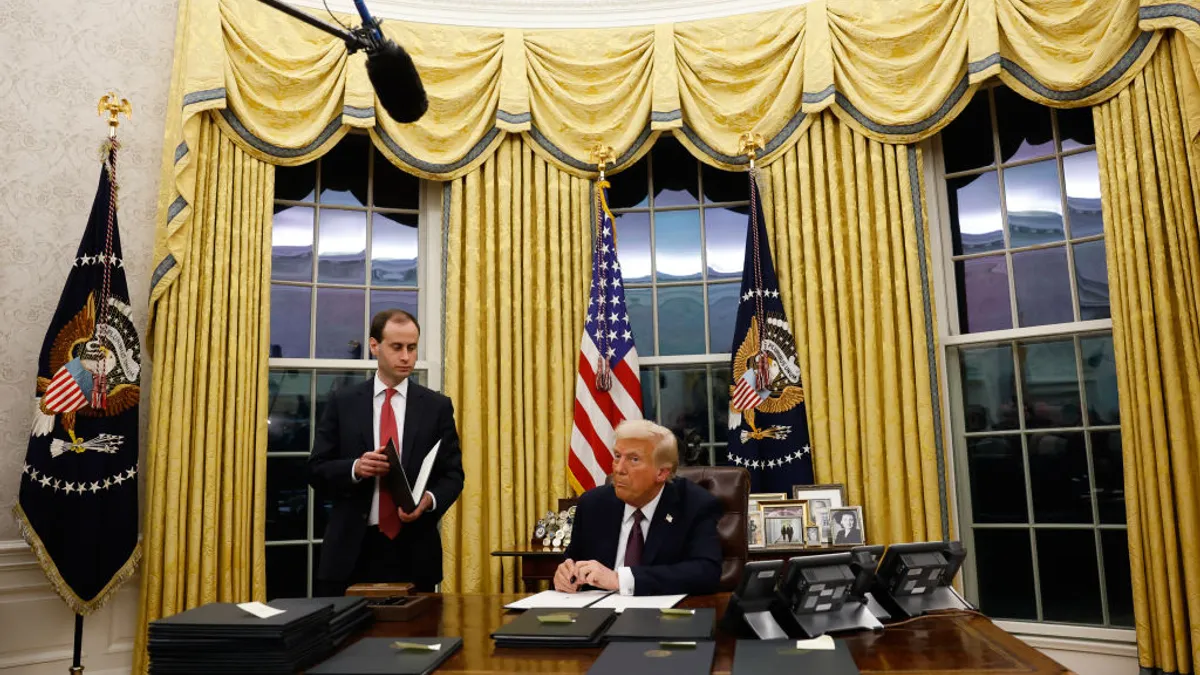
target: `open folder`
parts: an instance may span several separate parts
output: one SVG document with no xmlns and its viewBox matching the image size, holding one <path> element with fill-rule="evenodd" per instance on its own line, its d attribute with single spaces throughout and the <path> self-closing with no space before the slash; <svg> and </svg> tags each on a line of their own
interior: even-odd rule
<svg viewBox="0 0 1200 675">
<path fill-rule="evenodd" d="M 407 513 L 412 513 L 416 508 L 419 497 L 425 493 L 429 477 L 440 446 L 440 441 L 427 453 L 421 465 L 415 483 L 411 482 L 403 468 L 398 450 L 390 437 L 384 451 L 389 464 L 389 471 L 384 480 L 395 505 Z"/>
</svg>

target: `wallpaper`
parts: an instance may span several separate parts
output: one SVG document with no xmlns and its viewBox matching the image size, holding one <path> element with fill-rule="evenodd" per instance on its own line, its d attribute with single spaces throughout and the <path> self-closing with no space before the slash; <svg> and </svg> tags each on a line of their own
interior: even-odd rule
<svg viewBox="0 0 1200 675">
<path fill-rule="evenodd" d="M 4 145 L 0 162 L 0 541 L 20 539 L 10 512 L 17 496 L 32 414 L 37 357 L 89 213 L 99 175 L 99 148 L 108 130 L 96 110 L 99 97 L 111 89 L 132 101 L 133 118 L 121 124 L 122 152 L 118 160 L 120 233 L 135 320 L 143 341 L 154 235 L 156 199 L 176 18 L 176 1 L 132 2 L 125 0 L 3 0 L 0 4 L 0 64 L 0 136 Z M 147 392 L 152 365 L 147 361 L 142 377 Z M 145 437 L 146 402 L 142 397 L 143 441 Z"/>
</svg>

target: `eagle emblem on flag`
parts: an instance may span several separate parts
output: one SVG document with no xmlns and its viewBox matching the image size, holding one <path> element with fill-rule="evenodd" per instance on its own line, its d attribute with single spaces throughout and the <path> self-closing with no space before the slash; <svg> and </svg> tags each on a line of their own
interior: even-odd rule
<svg viewBox="0 0 1200 675">
<path fill-rule="evenodd" d="M 731 389 L 729 428 L 733 430 L 745 425 L 741 433 L 742 442 L 770 438 L 778 440 L 786 439 L 792 428 L 787 425 L 770 425 L 760 429 L 755 424 L 756 412 L 775 414 L 790 411 L 805 400 L 794 344 L 786 319 L 781 313 L 766 312 L 766 330 L 759 349 L 759 331 L 756 317 L 752 317 L 749 330 L 735 353 L 733 377 L 735 384 Z M 759 383 L 759 373 L 766 371 L 765 383 Z"/>
</svg>

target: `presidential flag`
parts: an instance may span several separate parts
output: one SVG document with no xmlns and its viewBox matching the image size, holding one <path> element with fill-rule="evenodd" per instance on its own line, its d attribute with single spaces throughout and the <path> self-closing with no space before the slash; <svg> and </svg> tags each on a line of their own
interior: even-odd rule
<svg viewBox="0 0 1200 675">
<path fill-rule="evenodd" d="M 574 419 L 568 462 L 571 484 L 578 493 L 602 484 L 611 472 L 616 427 L 624 419 L 642 419 L 642 402 L 638 358 L 626 305 L 620 265 L 617 258 L 615 226 L 606 199 L 607 180 L 597 182 L 597 226 L 592 254 L 592 283 L 578 362 Z"/>
<path fill-rule="evenodd" d="M 13 511 L 21 532 L 53 587 L 75 613 L 85 615 L 99 608 L 134 571 L 141 555 L 138 543 L 138 411 L 141 353 L 129 302 L 116 213 L 115 161 L 117 144 L 113 140 L 105 146 L 99 184 L 87 224 L 38 359 L 31 431 L 23 466 L 18 502 Z"/>
<path fill-rule="evenodd" d="M 753 173 L 750 178 L 751 204 L 740 298 L 732 348 L 732 384 L 730 388 L 727 459 L 729 463 L 748 468 L 754 492 L 779 492 L 792 495 L 792 486 L 813 483 L 812 457 L 804 403 L 805 397 L 793 334 L 781 298 Z"/>
</svg>

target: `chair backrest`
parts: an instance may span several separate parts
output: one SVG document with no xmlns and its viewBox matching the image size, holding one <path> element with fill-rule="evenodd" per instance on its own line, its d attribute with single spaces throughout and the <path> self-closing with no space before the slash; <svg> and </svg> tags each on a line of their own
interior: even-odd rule
<svg viewBox="0 0 1200 675">
<path fill-rule="evenodd" d="M 682 466 L 677 471 L 678 476 L 691 480 L 714 495 L 722 504 L 723 514 L 718 523 L 718 533 L 721 541 L 723 560 L 720 586 L 722 591 L 731 591 L 735 589 L 741 578 L 748 556 L 747 520 L 748 516 L 748 498 L 750 491 L 750 476 L 746 469 L 737 467 Z"/>
</svg>

